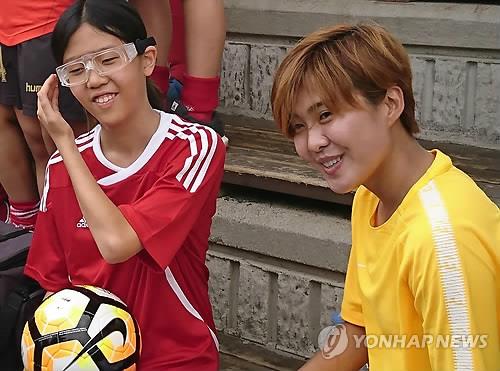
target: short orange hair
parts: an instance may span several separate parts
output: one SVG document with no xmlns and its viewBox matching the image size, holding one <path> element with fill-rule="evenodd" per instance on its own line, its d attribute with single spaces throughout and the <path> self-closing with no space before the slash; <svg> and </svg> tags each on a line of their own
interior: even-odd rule
<svg viewBox="0 0 500 371">
<path fill-rule="evenodd" d="M 305 84 L 317 91 L 323 103 L 334 112 L 341 112 L 351 108 L 359 108 L 360 103 L 355 97 L 360 94 L 370 103 L 376 105 L 384 99 L 387 89 L 394 86 L 399 86 L 404 94 L 404 109 L 400 117 L 401 122 L 407 132 L 412 135 L 419 131 L 415 118 L 415 102 L 412 89 L 412 76 L 409 57 L 402 44 L 385 29 L 377 24 L 360 24 L 358 25 L 339 25 L 319 30 L 302 39 L 290 52 L 279 66 L 275 76 L 271 96 L 273 115 L 281 130 L 287 137 L 293 137 L 293 130 L 290 126 L 290 120 L 299 89 Z"/>
</svg>

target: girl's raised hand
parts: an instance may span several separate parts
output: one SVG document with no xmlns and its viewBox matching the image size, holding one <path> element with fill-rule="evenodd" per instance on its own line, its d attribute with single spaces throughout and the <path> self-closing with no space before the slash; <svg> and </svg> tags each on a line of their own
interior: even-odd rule
<svg viewBox="0 0 500 371">
<path fill-rule="evenodd" d="M 51 74 L 46 80 L 37 95 L 38 99 L 37 117 L 56 145 L 56 147 L 61 140 L 69 140 L 74 141 L 74 134 L 72 129 L 70 126 L 62 116 L 59 110 L 58 103 L 59 89 L 56 74 Z"/>
</svg>

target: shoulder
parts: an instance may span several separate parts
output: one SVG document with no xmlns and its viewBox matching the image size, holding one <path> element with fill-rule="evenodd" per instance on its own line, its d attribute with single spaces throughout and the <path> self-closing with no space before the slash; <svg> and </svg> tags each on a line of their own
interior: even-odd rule
<svg viewBox="0 0 500 371">
<path fill-rule="evenodd" d="M 170 153 L 174 159 L 183 160 L 187 157 L 202 157 L 208 159 L 212 159 L 223 158 L 225 154 L 225 146 L 220 137 L 214 130 L 207 126 L 195 123 L 185 121 L 176 115 L 161 112 L 162 117 L 161 121 L 166 123 L 163 130 L 165 132 L 166 144 L 169 148 Z"/>
<path fill-rule="evenodd" d="M 494 204 L 468 175 L 454 166 L 450 158 L 445 154 L 437 150 L 433 150 L 436 155 L 434 162 L 423 178 L 416 184 L 417 188 L 411 191 L 411 196 L 400 210 L 402 217 L 409 232 L 415 229 L 419 234 L 425 232 L 441 236 L 446 233 L 454 236 L 459 242 L 471 234 L 491 236 L 494 230 L 498 229 L 500 216 L 498 206 Z"/>
<path fill-rule="evenodd" d="M 439 223 L 445 223 L 453 228 L 454 232 L 461 231 L 465 229 L 472 229 L 478 231 L 492 231 L 500 227 L 499 222 L 500 214 L 498 206 L 491 200 L 486 195 L 470 177 L 460 170 L 453 166 L 450 170 L 434 178 L 419 190 L 418 195 L 419 201 L 424 213 L 429 221 L 433 226 Z"/>
<path fill-rule="evenodd" d="M 161 121 L 166 120 L 168 123 L 168 127 L 167 138 L 175 142 L 184 141 L 190 143 L 194 141 L 198 141 L 212 145 L 218 145 L 221 140 L 217 133 L 213 129 L 208 126 L 186 121 L 176 115 L 163 112 L 161 112 L 162 116 Z"/>
<path fill-rule="evenodd" d="M 468 176 L 453 166 L 449 171 L 432 179 L 421 188 L 412 203 L 407 206 L 402 217 L 404 227 L 400 236 L 407 252 L 413 253 L 420 257 L 427 256 L 457 254 L 463 256 L 471 251 L 480 254 L 488 251 L 500 243 L 499 239 L 500 223 L 500 210 Z"/>
</svg>

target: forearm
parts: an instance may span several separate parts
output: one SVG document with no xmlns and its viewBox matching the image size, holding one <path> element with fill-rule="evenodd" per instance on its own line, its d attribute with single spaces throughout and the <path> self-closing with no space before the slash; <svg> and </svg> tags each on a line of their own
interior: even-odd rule
<svg viewBox="0 0 500 371">
<path fill-rule="evenodd" d="M 137 252 L 141 247 L 137 235 L 119 209 L 107 196 L 100 187 L 85 163 L 78 150 L 73 140 L 60 140 L 57 146 L 65 164 L 73 186 L 80 208 L 100 252 L 104 259 L 110 263 L 116 263 L 125 260 L 132 255 L 134 255 L 128 252 Z"/>
<path fill-rule="evenodd" d="M 349 323 L 345 323 L 343 328 L 346 330 L 348 342 L 346 349 L 339 354 L 327 359 L 327 357 L 321 351 L 315 354 L 299 371 L 358 371 L 368 360 L 367 350 L 362 340 L 365 333 L 364 328 Z M 339 351 L 341 346 L 340 337 L 337 337 L 336 347 L 331 351 Z"/>
</svg>

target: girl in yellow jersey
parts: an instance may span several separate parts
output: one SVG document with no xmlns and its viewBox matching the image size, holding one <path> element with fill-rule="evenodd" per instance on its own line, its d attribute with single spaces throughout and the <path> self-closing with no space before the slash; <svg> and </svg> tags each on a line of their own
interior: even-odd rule
<svg viewBox="0 0 500 371">
<path fill-rule="evenodd" d="M 419 131 L 416 121 L 409 58 L 401 43 L 379 25 L 342 25 L 317 31 L 303 39 L 286 57 L 277 71 L 272 92 L 273 114 L 283 133 L 293 139 L 298 154 L 320 171 L 334 192 L 345 193 L 357 189 L 352 210 L 352 249 L 348 267 L 341 315 L 345 323 L 330 334 L 347 340 L 341 350 L 326 347 L 306 364 L 302 370 L 357 370 L 368 361 L 371 371 L 436 370 L 500 370 L 499 332 L 500 304 L 499 284 L 500 258 L 500 210 L 466 174 L 454 167 L 449 157 L 438 150 L 426 151 L 413 136 Z"/>
</svg>

